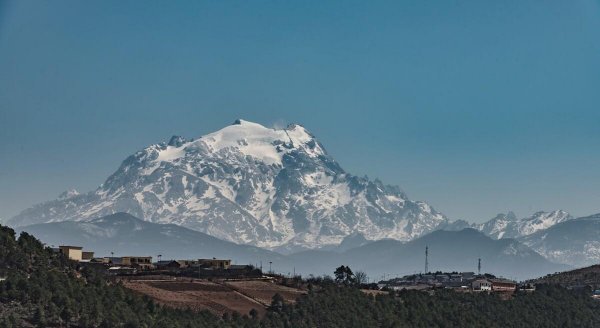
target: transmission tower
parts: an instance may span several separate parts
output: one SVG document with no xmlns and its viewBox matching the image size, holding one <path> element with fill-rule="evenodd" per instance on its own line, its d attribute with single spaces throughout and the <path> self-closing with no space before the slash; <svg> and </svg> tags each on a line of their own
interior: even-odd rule
<svg viewBox="0 0 600 328">
<path fill-rule="evenodd" d="M 428 254 L 428 246 L 426 246 L 425 253 L 425 273 L 426 275 L 429 271 Z"/>
</svg>

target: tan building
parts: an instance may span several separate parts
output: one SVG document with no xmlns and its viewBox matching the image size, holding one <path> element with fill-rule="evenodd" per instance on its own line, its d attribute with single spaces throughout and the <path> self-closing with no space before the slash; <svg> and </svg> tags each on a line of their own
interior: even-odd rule
<svg viewBox="0 0 600 328">
<path fill-rule="evenodd" d="M 59 246 L 59 252 L 65 254 L 69 259 L 77 261 L 81 261 L 82 259 L 82 247 L 76 246 Z"/>
<path fill-rule="evenodd" d="M 186 268 L 198 263 L 194 260 L 177 260 L 176 262 L 179 264 L 180 268 Z"/>
<path fill-rule="evenodd" d="M 121 265 L 141 268 L 142 269 L 149 269 L 153 268 L 152 260 L 152 256 L 144 256 L 140 257 L 134 256 L 127 256 L 121 258 Z"/>
<path fill-rule="evenodd" d="M 231 264 L 231 260 L 227 260 L 212 258 L 214 259 L 200 259 L 198 260 L 198 264 L 202 267 L 207 267 L 215 269 L 229 269 L 229 268 Z"/>
</svg>

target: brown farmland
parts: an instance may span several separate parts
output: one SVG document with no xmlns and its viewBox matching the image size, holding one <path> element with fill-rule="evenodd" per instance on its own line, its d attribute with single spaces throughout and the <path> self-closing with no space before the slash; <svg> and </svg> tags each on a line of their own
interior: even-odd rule
<svg viewBox="0 0 600 328">
<path fill-rule="evenodd" d="M 188 308 L 196 311 L 208 310 L 218 315 L 228 312 L 237 312 L 243 315 L 249 313 L 252 308 L 256 309 L 260 316 L 264 315 L 273 295 L 279 293 L 288 302 L 293 302 L 303 291 L 283 286 L 267 281 L 210 282 L 206 280 L 193 279 L 177 280 L 122 280 L 124 287 L 148 296 L 161 305 L 179 308 Z"/>
<path fill-rule="evenodd" d="M 267 306 L 271 303 L 272 298 L 277 292 L 281 295 L 285 301 L 290 303 L 295 302 L 296 298 L 305 293 L 305 292 L 301 290 L 280 285 L 269 281 L 253 280 L 248 280 L 244 281 L 232 281 L 226 282 L 226 285 L 239 292 Z"/>
</svg>

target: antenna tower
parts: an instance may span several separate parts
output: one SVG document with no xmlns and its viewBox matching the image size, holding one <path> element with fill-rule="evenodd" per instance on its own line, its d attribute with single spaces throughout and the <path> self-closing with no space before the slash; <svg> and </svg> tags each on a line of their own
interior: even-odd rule
<svg viewBox="0 0 600 328">
<path fill-rule="evenodd" d="M 428 254 L 428 246 L 426 246 L 425 253 L 425 273 L 426 275 L 429 271 Z"/>
</svg>

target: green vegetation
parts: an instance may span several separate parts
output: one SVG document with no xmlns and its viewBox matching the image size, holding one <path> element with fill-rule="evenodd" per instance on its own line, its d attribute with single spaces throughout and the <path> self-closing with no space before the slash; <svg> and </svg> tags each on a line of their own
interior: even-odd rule
<svg viewBox="0 0 600 328">
<path fill-rule="evenodd" d="M 190 311 L 181 311 L 157 306 L 154 302 L 138 296 L 118 285 L 112 285 L 100 274 L 89 269 L 76 270 L 77 264 L 43 246 L 39 241 L 26 233 L 22 233 L 17 240 L 12 229 L 0 226 L 0 276 L 6 276 L 6 280 L 0 283 L 0 327 L 19 327 L 26 326 L 51 327 L 211 327 L 221 327 L 225 324 L 209 312 L 194 313 Z"/>
<path fill-rule="evenodd" d="M 539 284 L 537 283 L 556 284 L 565 287 L 576 287 L 588 286 L 595 289 L 600 288 L 600 265 L 594 265 L 588 267 L 562 272 L 547 275 L 543 277 L 529 281 L 532 283 Z"/>
<path fill-rule="evenodd" d="M 597 327 L 600 319 L 600 302 L 592 300 L 586 293 L 578 294 L 556 286 L 541 286 L 535 294 L 518 294 L 512 299 L 507 301 L 501 300 L 497 295 L 482 293 L 459 293 L 448 290 L 439 290 L 432 294 L 419 291 L 405 291 L 381 295 L 374 297 L 367 295 L 355 288 L 335 287 L 328 287 L 302 298 L 293 306 L 284 304 L 280 309 L 270 312 L 263 321 L 264 327 L 456 327 Z"/>
<path fill-rule="evenodd" d="M 313 279 L 310 283 L 309 294 L 298 299 L 296 304 L 286 304 L 281 296 L 275 295 L 266 315 L 259 319 L 257 310 L 243 315 L 235 314 L 218 317 L 210 313 L 171 309 L 157 305 L 149 299 L 138 296 L 117 284 L 113 284 L 100 273 L 89 269 L 78 269 L 77 264 L 46 248 L 33 237 L 25 233 L 16 238 L 12 229 L 0 226 L 0 275 L 8 278 L 0 283 L 0 327 L 250 327 L 542 327 L 594 327 L 600 320 L 600 302 L 592 300 L 588 293 L 570 291 L 558 286 L 542 285 L 532 294 L 519 294 L 505 302 L 495 295 L 462 293 L 445 290 L 431 292 L 408 291 L 371 296 L 350 285 L 358 280 L 346 266 L 336 273 L 337 283 L 332 279 Z"/>
</svg>

